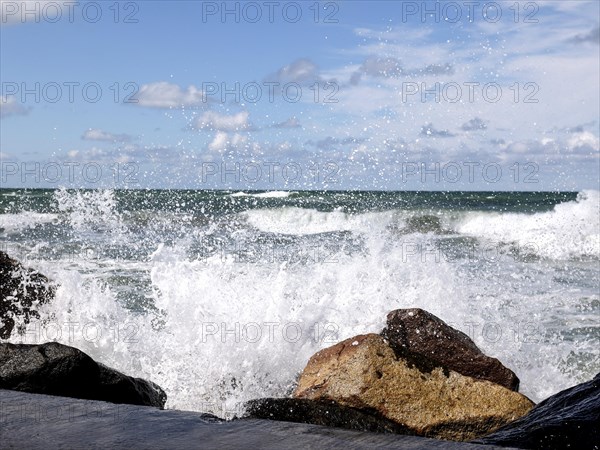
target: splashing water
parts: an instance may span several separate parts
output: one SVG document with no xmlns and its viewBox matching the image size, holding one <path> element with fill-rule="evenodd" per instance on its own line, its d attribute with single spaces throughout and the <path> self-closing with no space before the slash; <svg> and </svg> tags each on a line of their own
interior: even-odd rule
<svg viewBox="0 0 600 450">
<path fill-rule="evenodd" d="M 599 235 L 598 192 L 585 192 L 575 198 L 553 197 L 544 202 L 516 192 L 497 209 L 485 195 L 409 198 L 409 194 L 297 193 L 285 196 L 233 196 L 229 193 L 185 192 L 70 191 L 53 191 L 51 203 L 18 213 L 31 216 L 29 224 L 5 230 L 1 241 L 31 252 L 33 248 L 63 249 L 51 258 L 40 257 L 28 263 L 60 283 L 55 300 L 41 309 L 41 319 L 30 324 L 23 335 L 11 337 L 13 342 L 38 342 L 53 340 L 78 347 L 100 361 L 132 375 L 153 380 L 168 392 L 167 407 L 211 412 L 232 417 L 247 399 L 288 394 L 309 357 L 320 349 L 357 334 L 381 331 L 388 311 L 408 307 L 422 307 L 471 336 L 485 353 L 498 358 L 521 378 L 521 391 L 536 401 L 590 377 L 600 370 L 599 284 Z M 36 209 L 54 215 L 51 222 L 32 215 Z"/>
</svg>

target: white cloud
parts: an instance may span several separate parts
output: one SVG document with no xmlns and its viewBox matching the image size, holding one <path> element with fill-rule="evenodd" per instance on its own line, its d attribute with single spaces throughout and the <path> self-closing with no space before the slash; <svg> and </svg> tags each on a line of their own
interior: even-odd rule
<svg viewBox="0 0 600 450">
<path fill-rule="evenodd" d="M 196 129 L 207 129 L 223 131 L 237 131 L 247 129 L 249 128 L 249 121 L 248 123 L 249 114 L 246 110 L 233 115 L 223 115 L 213 111 L 206 111 L 202 116 L 197 119 L 196 124 Z"/>
<path fill-rule="evenodd" d="M 283 83 L 290 83 L 295 82 L 301 84 L 311 83 L 319 79 L 318 70 L 317 66 L 311 60 L 303 58 L 304 59 L 299 59 L 279 69 L 273 78 Z"/>
<path fill-rule="evenodd" d="M 221 151 L 225 149 L 226 148 L 228 136 L 226 132 L 218 132 L 213 139 L 213 140 L 208 146 L 209 150 L 214 151 Z"/>
<path fill-rule="evenodd" d="M 583 147 L 587 147 L 592 149 L 596 151 L 600 151 L 600 141 L 599 137 L 588 131 L 583 132 L 574 134 L 567 142 L 570 149 L 574 149 Z"/>
<path fill-rule="evenodd" d="M 29 109 L 25 107 L 20 103 L 18 103 L 14 97 L 10 96 L 0 96 L 0 118 L 4 118 L 13 115 L 24 115 L 28 113 Z"/>
<path fill-rule="evenodd" d="M 237 147 L 246 143 L 247 141 L 247 137 L 240 135 L 242 134 L 236 133 L 235 133 L 231 141 L 232 145 L 233 145 Z"/>
<path fill-rule="evenodd" d="M 238 148 L 246 144 L 248 138 L 238 133 L 234 133 L 231 137 L 227 132 L 219 131 L 208 145 L 208 150 L 215 152 L 222 152 L 228 149 L 233 149 Z"/>
<path fill-rule="evenodd" d="M 102 161 L 124 163 L 128 163 L 134 161 L 136 157 L 144 158 L 148 158 L 149 153 L 146 151 L 147 149 L 139 147 L 134 144 L 127 144 L 114 149 L 106 149 L 93 146 L 91 148 L 81 149 L 72 149 L 66 152 L 66 157 L 80 161 Z"/>
<path fill-rule="evenodd" d="M 162 81 L 143 85 L 135 97 L 138 100 L 137 105 L 145 107 L 160 108 L 175 108 L 185 106 L 199 106 L 207 103 L 207 99 L 205 93 L 200 89 L 193 85 L 188 86 L 185 90 L 175 84 Z"/>
<path fill-rule="evenodd" d="M 131 140 L 130 136 L 126 134 L 114 134 L 98 129 L 87 129 L 82 136 L 82 139 L 87 140 L 101 141 L 114 142 L 127 142 Z"/>
<path fill-rule="evenodd" d="M 540 142 L 543 146 L 554 144 L 556 142 L 555 139 L 550 138 L 546 137 L 545 137 L 541 139 Z"/>
<path fill-rule="evenodd" d="M 134 159 L 129 155 L 119 155 L 116 160 L 117 163 L 121 164 L 125 164 L 129 163 L 134 162 Z"/>
<path fill-rule="evenodd" d="M 376 30 L 363 28 L 353 30 L 363 41 L 352 50 L 346 50 L 346 54 L 353 56 L 353 64 L 328 69 L 328 74 L 336 74 L 337 78 L 349 83 L 342 86 L 337 94 L 338 103 L 329 105 L 334 111 L 333 116 L 342 117 L 344 122 L 338 131 L 348 131 L 350 123 L 357 136 L 377 139 L 378 134 L 389 138 L 420 139 L 420 123 L 434 123 L 436 128 L 423 135 L 432 136 L 441 130 L 446 137 L 455 134 L 456 146 L 467 145 L 477 151 L 486 151 L 492 139 L 501 138 L 513 141 L 537 141 L 543 138 L 546 130 L 565 125 L 565 116 L 571 123 L 586 123 L 597 120 L 597 110 L 599 66 L 597 48 L 590 45 L 575 45 L 570 41 L 575 36 L 587 37 L 596 35 L 597 21 L 582 14 L 567 18 L 552 11 L 549 17 L 552 33 L 548 33 L 548 26 L 539 26 L 503 20 L 502 27 L 482 21 L 469 25 L 471 39 L 462 39 L 462 30 L 443 40 L 429 31 L 408 26 L 391 26 Z M 485 100 L 483 87 L 492 81 L 502 88 L 501 98 L 497 102 Z M 451 89 L 444 91 L 444 86 L 458 85 L 461 90 L 458 102 L 447 101 L 455 92 Z M 419 92 L 409 96 L 406 82 L 416 83 Z M 433 69 L 410 73 L 414 78 L 408 80 L 406 67 Z M 470 99 L 467 83 L 480 83 L 474 90 L 474 100 Z M 572 139 L 574 146 L 576 142 L 592 144 L 588 136 L 585 142 L 582 137 Z M 440 96 L 422 93 L 435 90 L 438 85 L 441 92 Z M 351 83 L 353 74 L 363 75 L 361 83 L 355 75 L 355 84 Z M 311 122 L 304 125 L 311 130 Z"/>
<path fill-rule="evenodd" d="M 68 158 L 75 159 L 79 161 L 96 161 L 101 160 L 107 157 L 112 157 L 113 152 L 100 148 L 94 146 L 90 148 L 81 150 L 79 149 L 72 149 L 66 152 L 66 155 Z"/>
</svg>

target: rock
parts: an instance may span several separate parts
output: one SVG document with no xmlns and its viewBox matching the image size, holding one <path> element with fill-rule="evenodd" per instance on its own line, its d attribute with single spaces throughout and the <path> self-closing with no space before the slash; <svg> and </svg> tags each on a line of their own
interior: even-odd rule
<svg viewBox="0 0 600 450">
<path fill-rule="evenodd" d="M 407 218 L 405 227 L 403 230 L 404 233 L 428 233 L 443 234 L 444 231 L 441 223 L 440 218 L 434 215 L 425 215 L 421 216 L 416 216 Z"/>
<path fill-rule="evenodd" d="M 494 382 L 514 391 L 518 390 L 519 380 L 515 373 L 506 367 L 497 359 L 486 356 L 467 335 L 449 326 L 439 318 L 421 309 L 400 309 L 390 312 L 387 316 L 387 325 L 380 335 L 388 340 L 390 345 L 398 357 L 404 357 L 408 359 L 415 359 L 414 354 L 427 356 L 434 364 L 473 378 Z"/>
<path fill-rule="evenodd" d="M 152 406 L 163 408 L 166 401 L 166 393 L 157 385 L 142 379 L 130 377 L 96 362 L 86 354 L 75 348 L 53 342 L 39 345 L 13 344 L 0 344 L 0 389 L 5 389 L 94 400 L 100 400 L 117 403 Z"/>
<path fill-rule="evenodd" d="M 333 401 L 292 398 L 264 398 L 250 401 L 245 404 L 246 414 L 245 418 L 265 419 L 328 426 L 363 431 L 404 434 L 405 435 L 414 435 L 410 429 L 383 417 L 375 411 L 371 413 L 341 405 Z"/>
<path fill-rule="evenodd" d="M 376 411 L 384 417 L 410 429 L 414 433 L 421 436 L 460 441 L 473 439 L 487 434 L 527 413 L 534 404 L 524 396 L 492 382 L 473 378 L 439 367 L 431 368 L 431 363 L 422 357 L 421 362 L 430 367 L 425 370 L 403 358 L 398 358 L 385 339 L 377 334 L 367 334 L 348 339 L 313 355 L 301 375 L 293 397 L 317 400 L 333 400 L 340 404 L 361 410 Z"/>
<path fill-rule="evenodd" d="M 593 380 L 578 385 L 560 392 L 541 402 L 524 417 L 501 428 L 495 432 L 477 441 L 481 443 L 502 446 L 513 446 L 526 449 L 541 449 L 574 448 L 586 450 L 600 449 L 600 372 Z"/>
<path fill-rule="evenodd" d="M 494 450 L 498 447 L 466 443 L 456 443 L 403 435 L 364 432 L 299 423 L 281 422 L 272 420 L 246 419 L 221 422 L 206 414 L 190 411 L 165 410 L 133 405 L 116 405 L 108 403 L 10 391 L 0 389 L 0 449 L 5 450 L 101 449 L 120 450 L 140 449 L 149 450 L 176 449 L 223 449 L 304 450 L 311 448 L 333 450 L 409 449 L 414 450 Z"/>
<path fill-rule="evenodd" d="M 17 261 L 11 258 L 5 253 L 0 251 L 0 339 L 9 339 L 16 323 L 20 322 L 24 325 L 28 323 L 32 317 L 39 318 L 34 306 L 50 301 L 54 296 L 56 288 L 45 276 L 31 269 L 26 268 Z"/>
</svg>

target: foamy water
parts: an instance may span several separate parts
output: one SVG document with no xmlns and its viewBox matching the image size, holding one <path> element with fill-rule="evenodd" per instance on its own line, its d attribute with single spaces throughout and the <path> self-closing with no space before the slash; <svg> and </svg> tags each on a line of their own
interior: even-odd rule
<svg viewBox="0 0 600 450">
<path fill-rule="evenodd" d="M 567 259 L 571 257 L 592 257 L 600 254 L 600 196 L 598 191 L 584 191 L 578 195 L 577 201 L 557 205 L 552 211 L 530 215 L 509 213 L 501 214 L 491 214 L 471 213 L 455 228 L 458 232 L 498 241 L 518 243 L 521 247 L 527 247 L 544 257 L 556 259 Z"/>
<path fill-rule="evenodd" d="M 170 211 L 156 211 L 149 201 L 140 201 L 135 208 L 122 207 L 114 191 L 62 191 L 53 192 L 56 209 L 51 219 L 21 211 L 30 221 L 2 233 L 3 242 L 21 255 L 36 254 L 26 262 L 61 283 L 55 300 L 42 308 L 42 320 L 30 323 L 24 335 L 11 338 L 13 342 L 57 341 L 80 348 L 98 360 L 134 376 L 150 379 L 163 387 L 169 396 L 167 407 L 234 415 L 243 401 L 258 397 L 287 395 L 312 353 L 356 334 L 382 331 L 386 313 L 396 308 L 421 307 L 470 335 L 485 353 L 498 358 L 521 378 L 521 392 L 537 401 L 571 385 L 591 378 L 600 370 L 599 293 L 599 230 L 598 191 L 584 192 L 575 199 L 538 212 L 507 212 L 443 209 L 429 210 L 376 207 L 353 213 L 325 195 L 308 196 L 302 201 L 278 195 L 262 197 L 261 201 L 287 201 L 291 204 L 241 204 L 230 193 L 188 209 L 189 199 Z M 64 252 L 47 259 L 47 249 L 60 247 Z M 305 207 L 319 201 L 320 208 Z"/>
<path fill-rule="evenodd" d="M 229 195 L 232 197 L 244 197 L 267 198 L 286 198 L 295 193 L 290 191 L 271 191 L 267 192 L 264 192 L 251 194 L 243 192 L 237 192 Z"/>
<path fill-rule="evenodd" d="M 10 214 L 4 214 L 0 215 L 0 229 L 6 232 L 14 232 L 26 228 L 34 226 L 41 223 L 50 223 L 58 219 L 58 214 L 53 214 L 29 212 L 20 212 L 22 213 Z"/>
</svg>

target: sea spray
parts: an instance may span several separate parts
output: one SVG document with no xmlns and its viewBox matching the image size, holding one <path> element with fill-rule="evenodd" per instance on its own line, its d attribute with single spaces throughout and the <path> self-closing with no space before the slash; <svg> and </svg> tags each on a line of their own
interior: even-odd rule
<svg viewBox="0 0 600 450">
<path fill-rule="evenodd" d="M 486 193 L 479 194 L 345 193 L 292 193 L 288 195 L 232 196 L 232 192 L 90 191 L 59 190 L 22 210 L 0 215 L 0 221 L 13 224 L 1 234 L 2 245 L 18 247 L 22 256 L 38 254 L 27 262 L 60 283 L 55 301 L 41 308 L 41 319 L 33 322 L 13 342 L 40 342 L 55 340 L 81 349 L 100 361 L 132 375 L 159 383 L 169 395 L 167 407 L 234 415 L 243 401 L 258 397 L 283 396 L 291 391 L 296 377 L 314 352 L 356 334 L 381 331 L 388 310 L 409 307 L 422 307 L 471 336 L 485 353 L 498 358 L 521 378 L 521 391 L 536 401 L 587 378 L 600 370 L 598 235 L 598 192 L 589 191 L 576 196 L 506 193 L 491 200 Z M 26 219 L 20 224 L 14 221 L 15 214 Z"/>
</svg>

